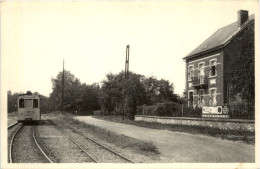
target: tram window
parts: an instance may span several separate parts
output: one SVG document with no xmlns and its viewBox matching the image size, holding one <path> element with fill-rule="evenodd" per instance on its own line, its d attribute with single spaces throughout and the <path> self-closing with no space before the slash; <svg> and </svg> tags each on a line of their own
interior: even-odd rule
<svg viewBox="0 0 260 169">
<path fill-rule="evenodd" d="M 32 108 L 33 106 L 33 100 L 31 99 L 25 99 L 25 108 Z"/>
<path fill-rule="evenodd" d="M 19 108 L 24 108 L 24 99 L 19 99 Z"/>
<path fill-rule="evenodd" d="M 38 108 L 38 99 L 33 99 L 33 108 Z"/>
</svg>

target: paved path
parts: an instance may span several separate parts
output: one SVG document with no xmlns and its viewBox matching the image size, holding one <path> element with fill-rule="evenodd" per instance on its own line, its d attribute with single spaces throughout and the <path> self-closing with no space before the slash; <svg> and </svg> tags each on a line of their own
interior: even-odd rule
<svg viewBox="0 0 260 169">
<path fill-rule="evenodd" d="M 200 135 L 194 135 L 185 133 L 177 132 L 173 132 L 165 130 L 150 129 L 148 128 L 140 127 L 118 123 L 111 122 L 97 119 L 90 116 L 79 116 L 74 118 L 89 124 L 95 125 L 108 130 L 121 134 L 134 138 L 145 141 L 150 141 L 154 143 L 158 148 L 161 154 L 161 162 L 239 162 L 243 163 L 248 162 L 254 162 L 255 160 L 254 145 L 248 145 L 243 143 L 224 140 L 218 139 L 217 138 Z"/>
</svg>

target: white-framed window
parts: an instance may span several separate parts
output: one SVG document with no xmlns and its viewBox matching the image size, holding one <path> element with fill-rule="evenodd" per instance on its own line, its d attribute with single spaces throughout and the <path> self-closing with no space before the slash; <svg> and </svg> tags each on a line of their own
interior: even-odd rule
<svg viewBox="0 0 260 169">
<path fill-rule="evenodd" d="M 217 60 L 215 59 L 213 59 L 209 61 L 210 65 L 210 67 L 209 76 L 212 77 L 217 76 L 217 68 L 216 70 Z"/>
<path fill-rule="evenodd" d="M 198 76 L 200 84 L 204 84 L 204 79 L 205 73 L 204 68 L 205 70 L 205 64 L 206 63 L 202 62 L 198 64 L 199 73 Z"/>
<path fill-rule="evenodd" d="M 210 103 L 209 101 L 210 106 L 216 106 L 217 104 L 216 95 L 217 97 L 217 89 L 213 88 L 214 89 L 210 89 Z"/>
<path fill-rule="evenodd" d="M 194 96 L 192 95 L 194 95 L 194 91 L 189 91 L 188 94 L 188 106 L 192 106 L 193 107 Z"/>
<path fill-rule="evenodd" d="M 194 65 L 190 65 L 188 68 L 188 81 L 192 81 L 192 80 L 194 76 Z"/>
</svg>

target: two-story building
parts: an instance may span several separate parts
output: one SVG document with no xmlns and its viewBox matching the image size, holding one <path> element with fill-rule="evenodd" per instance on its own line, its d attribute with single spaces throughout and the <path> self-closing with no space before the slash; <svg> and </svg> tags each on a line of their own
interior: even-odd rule
<svg viewBox="0 0 260 169">
<path fill-rule="evenodd" d="M 240 50 L 240 46 L 242 42 L 236 37 L 242 36 L 246 36 L 246 30 L 250 26 L 254 28 L 254 15 L 248 16 L 248 11 L 240 10 L 238 13 L 238 20 L 235 22 L 223 27 L 219 29 L 212 35 L 185 57 L 183 58 L 186 63 L 186 91 L 188 99 L 188 105 L 193 107 L 212 106 L 220 106 L 229 104 L 229 88 L 231 72 L 232 67 L 230 65 L 230 58 L 235 57 Z"/>
</svg>

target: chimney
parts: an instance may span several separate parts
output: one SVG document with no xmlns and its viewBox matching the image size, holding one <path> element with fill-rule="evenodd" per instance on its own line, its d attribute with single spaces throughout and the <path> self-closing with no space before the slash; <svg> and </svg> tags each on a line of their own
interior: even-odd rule
<svg viewBox="0 0 260 169">
<path fill-rule="evenodd" d="M 244 23 L 248 21 L 248 11 L 244 10 L 239 10 L 238 13 L 238 27 L 241 27 Z"/>
</svg>

